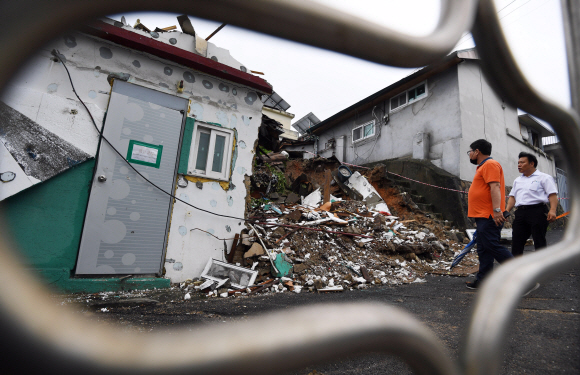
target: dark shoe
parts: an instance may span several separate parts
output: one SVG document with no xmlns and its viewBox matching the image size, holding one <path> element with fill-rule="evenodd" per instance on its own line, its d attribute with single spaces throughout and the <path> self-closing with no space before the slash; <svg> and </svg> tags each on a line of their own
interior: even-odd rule
<svg viewBox="0 0 580 375">
<path fill-rule="evenodd" d="M 476 281 L 466 283 L 466 287 L 469 289 L 476 290 L 479 288 L 479 282 L 478 280 L 474 280 Z"/>
<path fill-rule="evenodd" d="M 523 295 L 524 297 L 528 295 L 532 292 L 536 290 L 540 287 L 540 283 L 536 283 L 534 287 L 533 287 L 528 291 L 524 294 Z"/>
</svg>

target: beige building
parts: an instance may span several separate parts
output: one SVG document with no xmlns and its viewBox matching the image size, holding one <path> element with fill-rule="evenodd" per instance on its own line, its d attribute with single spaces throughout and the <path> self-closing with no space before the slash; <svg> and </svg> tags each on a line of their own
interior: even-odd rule
<svg viewBox="0 0 580 375">
<path fill-rule="evenodd" d="M 299 138 L 299 133 L 291 128 L 291 123 L 295 115 L 286 111 L 291 107 L 288 103 L 275 92 L 270 95 L 264 95 L 262 98 L 263 105 L 262 113 L 272 119 L 283 125 L 284 133 L 279 137 L 283 138 L 295 140 Z"/>
</svg>

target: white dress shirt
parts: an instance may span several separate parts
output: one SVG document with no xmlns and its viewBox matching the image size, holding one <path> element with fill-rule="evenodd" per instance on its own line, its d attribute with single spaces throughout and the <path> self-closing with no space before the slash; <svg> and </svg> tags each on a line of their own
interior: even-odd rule
<svg viewBox="0 0 580 375">
<path fill-rule="evenodd" d="M 548 197 L 552 194 L 557 194 L 558 191 L 555 183 L 553 177 L 537 170 L 528 177 L 522 174 L 514 180 L 513 187 L 509 195 L 515 197 L 516 202 L 514 206 L 518 207 L 522 205 L 532 205 L 542 203 L 548 203 L 549 201 Z"/>
</svg>

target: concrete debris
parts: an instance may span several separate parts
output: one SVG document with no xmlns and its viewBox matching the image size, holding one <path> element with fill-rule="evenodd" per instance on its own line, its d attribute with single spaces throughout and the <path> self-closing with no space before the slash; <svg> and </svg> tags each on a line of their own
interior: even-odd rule
<svg viewBox="0 0 580 375">
<path fill-rule="evenodd" d="M 302 205 L 309 207 L 316 208 L 318 207 L 322 199 L 322 195 L 319 188 L 314 191 L 302 200 Z"/>
<path fill-rule="evenodd" d="M 256 243 L 253 243 L 248 251 L 244 254 L 244 258 L 250 258 L 250 257 L 263 255 L 266 253 L 265 252 L 263 248 L 260 244 Z"/>
<path fill-rule="evenodd" d="M 372 209 L 374 208 L 378 211 L 390 212 L 387 205 L 369 181 L 356 170 L 345 183 L 346 186 L 360 194 L 368 208 Z"/>
<path fill-rule="evenodd" d="M 209 263 L 202 277 L 204 284 L 192 280 L 192 288 L 186 287 L 184 293 L 197 290 L 208 297 L 240 297 L 263 293 L 336 292 L 363 289 L 377 285 L 394 285 L 426 282 L 425 274 L 438 274 L 463 276 L 476 272 L 478 264 L 474 252 L 467 256 L 463 263 L 452 271 L 448 270 L 455 255 L 461 251 L 464 237 L 447 222 L 431 214 L 416 209 L 411 197 L 385 177 L 387 173 L 379 166 L 372 170 L 355 171 L 346 182 L 347 193 L 337 182 L 328 186 L 325 169 L 336 170 L 340 164 L 337 160 L 316 158 L 307 160 L 290 160 L 275 166 L 258 163 L 251 179 L 251 201 L 248 207 L 248 228 L 241 231 L 233 258 L 240 266 L 212 260 L 212 264 L 218 264 L 222 268 L 213 270 Z M 331 193 L 329 202 L 323 204 L 321 190 L 325 183 Z M 235 281 L 245 272 L 254 272 L 254 278 L 249 282 Z M 230 278 L 228 267 L 233 267 L 236 271 Z M 228 279 L 229 284 L 216 285 Z M 278 183 L 272 184 L 274 174 Z M 352 196 L 363 198 L 356 201 Z"/>
</svg>

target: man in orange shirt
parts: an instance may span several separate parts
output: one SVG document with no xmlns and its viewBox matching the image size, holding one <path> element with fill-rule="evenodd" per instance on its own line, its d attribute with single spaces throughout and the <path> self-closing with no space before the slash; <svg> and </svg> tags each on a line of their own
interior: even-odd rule
<svg viewBox="0 0 580 375">
<path fill-rule="evenodd" d="M 503 214 L 505 207 L 505 186 L 503 170 L 500 164 L 490 157 L 492 147 L 491 143 L 484 139 L 479 139 L 471 144 L 468 154 L 471 163 L 478 166 L 468 194 L 468 217 L 475 219 L 477 230 L 477 249 L 480 265 L 476 280 L 465 285 L 470 289 L 477 289 L 487 274 L 493 270 L 494 259 L 501 263 L 513 257 L 507 248 L 500 245 L 501 230 L 505 221 Z"/>
</svg>

